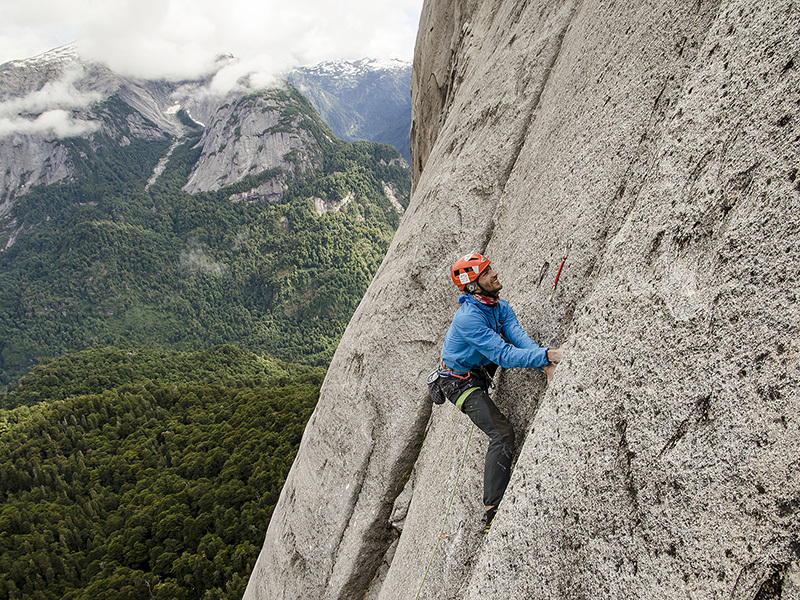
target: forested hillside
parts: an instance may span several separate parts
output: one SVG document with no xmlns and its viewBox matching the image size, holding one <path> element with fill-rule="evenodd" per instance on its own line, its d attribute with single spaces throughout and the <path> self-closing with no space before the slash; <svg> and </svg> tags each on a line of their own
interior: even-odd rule
<svg viewBox="0 0 800 600">
<path fill-rule="evenodd" d="M 0 413 L 0 596 L 12 599 L 239 599 L 307 421 L 315 404 L 324 372 L 321 368 L 291 366 L 224 345 L 200 352 L 169 351 L 125 344 L 72 353 L 37 367 L 9 396 L 12 404 L 31 404 L 46 396 L 60 400 Z"/>
<path fill-rule="evenodd" d="M 93 124 L 91 134 L 54 141 L 20 137 L 21 152 L 5 137 L 4 167 L 23 183 L 3 195 L 0 220 L 0 599 L 240 599 L 277 499 L 316 401 L 327 365 L 345 327 L 382 260 L 410 196 L 411 174 L 397 150 L 385 144 L 338 141 L 306 99 L 291 86 L 216 99 L 201 123 L 187 110 L 148 96 L 144 87 L 116 80 L 105 70 L 106 87 L 120 90 L 75 116 Z M 51 75 L 21 68 L 14 72 L 34 79 Z"/>
<path fill-rule="evenodd" d="M 181 189 L 200 156 L 200 130 L 188 133 L 170 155 L 162 174 L 148 186 L 153 170 L 172 142 L 168 137 L 120 141 L 112 136 L 110 126 L 91 138 L 66 140 L 76 174 L 61 184 L 38 187 L 16 199 L 0 239 L 0 301 L 0 388 L 7 387 L 42 358 L 95 344 L 134 342 L 180 349 L 200 348 L 229 343 L 288 360 L 320 365 L 327 363 L 345 326 L 384 255 L 410 193 L 410 176 L 394 147 L 366 142 L 349 143 L 338 141 L 297 90 L 259 92 L 285 104 L 281 130 L 301 127 L 313 135 L 319 148 L 318 167 L 303 173 L 288 173 L 277 167 L 247 176 L 242 181 L 213 192 L 190 194 Z M 101 108 L 106 124 L 118 122 L 122 128 L 133 109 L 114 97 Z M 278 178 L 286 188 L 273 202 L 247 195 L 260 184 Z M 387 189 L 400 204 L 391 203 Z"/>
</svg>

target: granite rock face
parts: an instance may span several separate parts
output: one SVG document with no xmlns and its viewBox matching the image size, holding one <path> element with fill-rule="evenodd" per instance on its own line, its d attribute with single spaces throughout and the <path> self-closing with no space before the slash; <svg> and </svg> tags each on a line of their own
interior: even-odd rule
<svg viewBox="0 0 800 600">
<path fill-rule="evenodd" d="M 202 155 L 192 172 L 184 189 L 191 193 L 214 190 L 239 181 L 248 174 L 257 174 L 271 168 L 281 168 L 290 174 L 300 174 L 314 167 L 318 152 L 317 142 L 309 131 L 301 126 L 303 115 L 299 114 L 288 118 L 282 115 L 296 100 L 291 99 L 277 100 L 269 92 L 231 99 L 220 106 L 205 129 L 202 139 Z"/>
<path fill-rule="evenodd" d="M 800 308 L 800 6 L 791 1 L 719 0 L 708 2 L 652 2 L 427 0 L 423 9 L 412 81 L 414 196 L 393 243 L 338 348 L 244 596 L 249 599 L 578 598 L 800 599 L 800 344 Z M 549 387 L 538 372 L 501 371 L 492 394 L 516 426 L 517 456 L 509 488 L 490 534 L 478 531 L 485 437 L 449 404 L 430 409 L 424 384 L 457 303 L 447 271 L 454 260 L 473 249 L 488 253 L 523 326 L 544 346 L 565 344 L 565 357 Z M 552 302 L 547 297 L 565 247 L 569 255 Z"/>
<path fill-rule="evenodd" d="M 0 139 L 0 163 L 7 168 L 0 174 L 0 218 L 5 217 L 12 208 L 14 198 L 9 192 L 13 191 L 18 195 L 22 195 L 34 185 L 46 185 L 60 181 L 72 173 L 72 168 L 66 148 L 53 141 L 26 134 L 19 134 Z"/>
<path fill-rule="evenodd" d="M 73 138 L 91 139 L 97 133 L 103 133 L 123 145 L 129 144 L 132 138 L 159 139 L 180 133 L 181 127 L 176 118 L 165 113 L 164 109 L 175 86 L 164 82 L 143 82 L 120 76 L 98 63 L 82 60 L 72 46 L 65 46 L 32 58 L 0 64 L 0 192 L 0 219 L 9 212 L 15 199 L 23 195 L 36 185 L 48 185 L 66 180 L 75 173 L 70 152 L 63 140 Z M 109 117 L 101 104 L 113 97 L 118 98 L 133 110 L 122 124 Z"/>
</svg>

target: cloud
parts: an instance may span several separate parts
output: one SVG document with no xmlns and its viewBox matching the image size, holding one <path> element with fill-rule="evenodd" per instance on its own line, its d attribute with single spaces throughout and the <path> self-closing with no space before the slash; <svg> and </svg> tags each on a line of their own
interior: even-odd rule
<svg viewBox="0 0 800 600">
<path fill-rule="evenodd" d="M 0 103 L 0 116 L 12 115 L 24 113 L 38 113 L 56 108 L 77 110 L 87 108 L 92 104 L 101 100 L 102 96 L 99 92 L 83 91 L 78 90 L 75 85 L 84 77 L 83 68 L 76 63 L 67 67 L 59 79 L 47 82 L 41 89 L 32 92 L 21 98 L 12 98 Z"/>
<path fill-rule="evenodd" d="M 0 138 L 18 134 L 37 134 L 49 138 L 63 138 L 79 136 L 97 131 L 101 126 L 97 123 L 76 118 L 70 113 L 63 110 L 51 110 L 43 113 L 34 119 L 0 117 Z"/>
<path fill-rule="evenodd" d="M 181 252 L 179 259 L 181 267 L 192 272 L 200 272 L 214 276 L 220 276 L 225 273 L 226 269 L 224 264 L 212 260 L 206 255 L 204 246 L 194 238 L 189 241 L 189 248 Z"/>
<path fill-rule="evenodd" d="M 39 27 L 43 38 L 52 39 L 56 28 L 62 33 L 73 31 L 82 55 L 104 63 L 117 72 L 144 78 L 188 79 L 211 73 L 217 56 L 228 52 L 240 58 L 239 74 L 245 71 L 262 80 L 281 75 L 294 66 L 333 59 L 384 58 L 411 59 L 422 0 L 242 0 L 118 0 L 28 0 L 24 2 L 0 1 L 0 39 Z"/>
<path fill-rule="evenodd" d="M 83 78 L 83 69 L 78 65 L 72 65 L 66 68 L 60 79 L 48 82 L 40 89 L 19 98 L 11 98 L 0 103 L 0 137 L 16 134 L 35 134 L 56 138 L 73 137 L 96 131 L 101 127 L 98 123 L 81 119 L 70 112 L 85 109 L 92 104 L 101 100 L 102 96 L 97 92 L 86 92 L 78 90 L 74 85 Z"/>
</svg>

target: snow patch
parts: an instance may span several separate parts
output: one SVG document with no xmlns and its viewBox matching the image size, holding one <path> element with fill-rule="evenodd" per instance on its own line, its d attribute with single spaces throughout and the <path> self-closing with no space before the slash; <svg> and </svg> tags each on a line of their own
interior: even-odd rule
<svg viewBox="0 0 800 600">
<path fill-rule="evenodd" d="M 319 63 L 300 67 L 294 70 L 316 75 L 323 75 L 340 78 L 352 78 L 360 76 L 370 72 L 385 71 L 398 71 L 412 67 L 412 62 L 395 59 L 382 60 L 365 58 L 356 61 L 336 60 Z"/>
<path fill-rule="evenodd" d="M 77 51 L 75 44 L 67 44 L 32 57 L 9 61 L 7 64 L 15 68 L 24 67 L 36 67 L 40 66 L 79 61 L 80 57 Z"/>
</svg>

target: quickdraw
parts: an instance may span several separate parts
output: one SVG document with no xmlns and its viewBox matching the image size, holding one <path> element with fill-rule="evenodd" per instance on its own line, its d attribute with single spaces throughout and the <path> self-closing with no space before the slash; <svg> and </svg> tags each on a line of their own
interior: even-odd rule
<svg viewBox="0 0 800 600">
<path fill-rule="evenodd" d="M 569 248 L 569 245 L 565 248 L 563 257 L 559 267 L 553 284 L 551 290 L 549 294 L 548 301 L 552 301 L 553 296 L 555 292 L 560 276 L 566 260 Z"/>
</svg>

